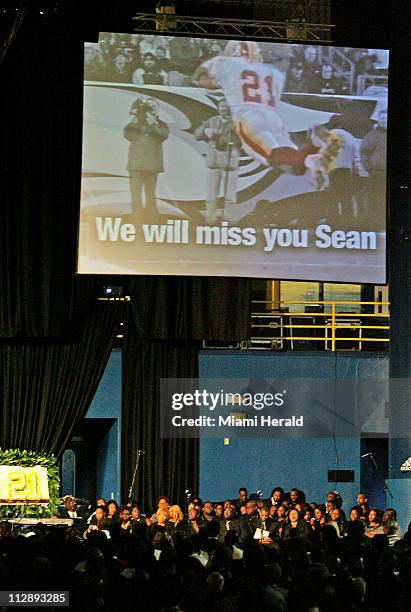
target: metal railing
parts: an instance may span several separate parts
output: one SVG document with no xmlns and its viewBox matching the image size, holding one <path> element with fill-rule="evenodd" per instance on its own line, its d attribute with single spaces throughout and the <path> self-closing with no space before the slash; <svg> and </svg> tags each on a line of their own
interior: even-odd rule
<svg viewBox="0 0 411 612">
<path fill-rule="evenodd" d="M 308 342 L 315 343 L 315 351 L 322 343 L 324 350 L 361 350 L 363 344 L 372 343 L 381 343 L 388 347 L 390 326 L 389 322 L 390 312 L 379 312 L 385 306 L 388 311 L 389 301 L 334 301 L 330 300 L 320 301 L 276 301 L 252 300 L 250 349 L 253 344 L 273 344 L 273 348 L 283 348 L 283 343 L 289 341 L 292 349 L 295 342 Z M 292 312 L 286 311 L 291 306 L 301 306 L 310 307 L 310 312 L 302 308 Z M 344 308 L 356 306 L 359 312 L 344 312 Z M 342 345 L 346 343 L 352 344 L 353 348 L 347 349 Z M 377 312 L 368 312 L 371 308 Z M 300 318 L 307 318 L 307 323 Z M 298 331 L 304 329 L 304 334 Z M 292 320 L 299 319 L 297 323 Z M 319 330 L 324 330 L 323 335 Z M 364 336 L 363 331 L 367 330 Z M 349 333 L 354 331 L 359 333 Z"/>
</svg>

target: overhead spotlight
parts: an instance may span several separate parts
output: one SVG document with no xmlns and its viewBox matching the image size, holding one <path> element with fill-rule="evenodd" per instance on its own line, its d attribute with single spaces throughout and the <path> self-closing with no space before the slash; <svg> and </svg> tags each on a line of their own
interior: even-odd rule
<svg viewBox="0 0 411 612">
<path fill-rule="evenodd" d="M 122 296 L 123 292 L 123 287 L 119 286 L 107 285 L 102 288 L 102 297 L 109 299 L 114 299 L 119 298 Z"/>
<path fill-rule="evenodd" d="M 172 30 L 176 28 L 176 21 L 173 17 L 176 13 L 176 8 L 174 0 L 159 0 L 156 6 L 156 31 L 165 31 Z"/>
<path fill-rule="evenodd" d="M 303 41 L 307 40 L 307 28 L 305 10 L 304 6 L 300 2 L 295 9 L 289 17 L 286 22 L 286 38 L 289 40 L 294 40 Z"/>
</svg>

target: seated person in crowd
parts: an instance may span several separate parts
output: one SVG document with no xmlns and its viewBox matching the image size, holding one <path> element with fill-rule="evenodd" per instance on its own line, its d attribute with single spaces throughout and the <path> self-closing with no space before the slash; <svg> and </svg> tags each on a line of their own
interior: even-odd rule
<svg viewBox="0 0 411 612">
<path fill-rule="evenodd" d="M 188 522 L 184 519 L 184 515 L 179 505 L 172 505 L 169 509 L 169 518 L 166 527 L 169 534 L 173 543 L 175 542 L 176 538 L 181 537 L 189 537 L 191 534 L 191 530 Z"/>
<path fill-rule="evenodd" d="M 378 509 L 374 508 L 370 508 L 368 515 L 367 527 L 365 534 L 368 537 L 373 538 L 375 535 L 383 533 L 383 528 L 381 522 L 381 514 Z"/>
<path fill-rule="evenodd" d="M 297 538 L 304 539 L 308 539 L 310 532 L 309 528 L 305 520 L 301 518 L 300 513 L 295 509 L 291 509 L 289 513 L 288 518 L 283 527 L 281 536 L 282 540 L 296 539 Z"/>
<path fill-rule="evenodd" d="M 204 521 L 208 522 L 214 519 L 214 511 L 213 504 L 211 501 L 207 501 L 203 503 L 202 512 L 202 516 L 204 520 Z"/>
<path fill-rule="evenodd" d="M 167 511 L 170 506 L 169 499 L 165 496 L 159 496 L 157 500 L 157 509 L 152 515 L 150 518 L 151 523 L 156 523 L 157 521 L 157 515 L 159 510 L 162 510 L 167 509 Z"/>
<path fill-rule="evenodd" d="M 277 506 L 281 505 L 283 499 L 285 494 L 284 495 L 284 491 L 281 487 L 277 487 L 272 490 L 270 498 L 267 500 L 265 500 L 265 505 L 268 506 L 272 505 L 273 506 Z"/>
<path fill-rule="evenodd" d="M 156 54 L 153 52 L 146 52 L 142 58 L 142 63 L 141 67 L 136 69 L 133 74 L 132 81 L 133 83 L 138 85 L 145 84 L 149 84 L 164 85 L 168 84 L 168 75 L 165 70 L 161 69 L 161 65 L 157 61 Z"/>
<path fill-rule="evenodd" d="M 148 527 L 148 538 L 151 543 L 156 535 L 157 534 L 164 534 L 165 537 L 167 533 L 167 538 L 170 539 L 168 533 L 166 525 L 169 519 L 169 508 L 164 508 L 157 511 L 156 516 L 157 520 Z"/>
<path fill-rule="evenodd" d="M 106 519 L 106 505 L 98 505 L 90 518 L 88 526 L 83 535 L 86 540 L 91 531 L 108 531 L 109 527 L 108 523 Z"/>
<path fill-rule="evenodd" d="M 271 544 L 277 537 L 277 523 L 269 516 L 269 512 L 268 508 L 264 506 L 259 511 L 259 519 L 255 522 L 256 526 L 253 536 L 253 539 L 258 540 L 259 543 L 264 545 Z"/>
</svg>

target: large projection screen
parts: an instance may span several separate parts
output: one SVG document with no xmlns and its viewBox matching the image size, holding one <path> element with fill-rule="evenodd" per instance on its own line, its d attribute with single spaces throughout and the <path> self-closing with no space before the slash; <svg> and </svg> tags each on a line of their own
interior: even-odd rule
<svg viewBox="0 0 411 612">
<path fill-rule="evenodd" d="M 100 33 L 99 43 L 85 43 L 82 181 L 77 272 L 87 274 L 131 274 L 232 276 L 384 284 L 386 279 L 386 165 L 388 73 L 388 51 L 274 43 L 110 33 Z"/>
</svg>

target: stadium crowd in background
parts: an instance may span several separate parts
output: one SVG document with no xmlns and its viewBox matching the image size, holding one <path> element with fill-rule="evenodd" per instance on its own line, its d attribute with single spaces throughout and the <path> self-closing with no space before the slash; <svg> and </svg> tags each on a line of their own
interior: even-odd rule
<svg viewBox="0 0 411 612">
<path fill-rule="evenodd" d="M 295 487 L 287 493 L 280 487 L 275 487 L 267 500 L 258 493 L 249 495 L 245 487 L 240 487 L 237 498 L 213 502 L 190 497 L 185 513 L 165 496 L 161 496 L 150 518 L 142 513 L 137 503 L 120 506 L 113 500 L 96 499 L 96 508 L 78 506 L 74 497 L 66 495 L 60 516 L 73 518 L 73 526 L 48 528 L 40 523 L 27 534 L 12 533 L 7 521 L 0 524 L 0 585 L 2 589 L 63 590 L 70 592 L 71 609 L 84 611 L 105 610 L 127 611 L 138 603 L 138 610 L 158 612 L 266 612 L 304 612 L 327 611 L 339 612 L 406 611 L 411 600 L 411 525 L 402 536 L 393 507 L 383 511 L 369 506 L 366 493 L 359 492 L 356 505 L 344 512 L 340 495 L 330 490 L 320 502 L 307 502 L 305 494 Z"/>
<path fill-rule="evenodd" d="M 207 60 L 222 54 L 226 43 L 222 40 L 189 38 L 131 34 L 103 33 L 98 43 L 87 43 L 85 50 L 85 79 L 111 82 L 181 86 L 192 86 L 191 76 L 199 66 Z M 388 54 L 382 50 L 368 49 L 354 49 L 284 44 L 260 43 L 263 61 L 274 66 L 287 74 L 285 92 L 296 93 L 311 93 L 337 95 L 382 95 L 387 92 L 388 76 Z"/>
</svg>

